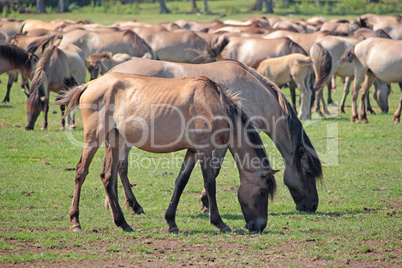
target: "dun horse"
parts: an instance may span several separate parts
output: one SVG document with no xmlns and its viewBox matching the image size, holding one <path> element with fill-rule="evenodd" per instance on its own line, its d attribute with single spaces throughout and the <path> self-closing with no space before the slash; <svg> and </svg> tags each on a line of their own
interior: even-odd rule
<svg viewBox="0 0 402 268">
<path fill-rule="evenodd" d="M 112 212 L 114 223 L 125 231 L 133 231 L 127 223 L 120 208 L 116 193 L 116 183 L 120 160 L 124 155 L 124 144 L 128 143 L 140 149 L 155 153 L 166 153 L 186 149 L 187 152 L 175 184 L 173 195 L 165 214 L 165 218 L 169 226 L 169 232 L 177 233 L 179 230 L 175 221 L 176 210 L 182 193 L 188 181 L 193 168 L 198 160 L 200 161 L 206 190 L 210 204 L 210 222 L 222 232 L 227 232 L 231 229 L 223 222 L 219 214 L 216 198 L 216 175 L 212 166 L 214 159 L 212 153 L 217 147 L 228 146 L 237 163 L 240 175 L 240 186 L 238 190 L 238 197 L 246 223 L 246 228 L 252 231 L 262 232 L 267 224 L 268 197 L 273 195 L 276 186 L 274 177 L 275 171 L 271 169 L 260 137 L 248 120 L 246 114 L 238 107 L 234 98 L 222 91 L 221 87 L 205 77 L 190 77 L 174 79 L 157 78 L 117 73 L 109 73 L 84 85 L 67 92 L 58 103 L 68 106 L 68 111 L 80 104 L 84 128 L 84 149 L 76 169 L 74 197 L 70 213 L 70 219 L 73 231 L 81 231 L 79 219 L 79 202 L 82 185 L 88 173 L 89 166 L 100 145 L 105 142 L 105 155 L 101 172 L 101 177 Z M 247 156 L 257 163 L 257 165 L 245 160 Z"/>
<path fill-rule="evenodd" d="M 242 99 L 242 108 L 253 120 L 258 129 L 266 133 L 273 141 L 284 159 L 285 170 L 283 175 L 285 184 L 288 188 L 296 205 L 296 209 L 302 211 L 316 211 L 318 204 L 318 197 L 316 185 L 316 180 L 322 176 L 321 164 L 317 154 L 295 113 L 277 86 L 257 73 L 252 69 L 237 61 L 231 60 L 226 60 L 205 64 L 192 64 L 176 63 L 137 58 L 114 67 L 110 72 L 119 72 L 169 78 L 196 75 L 202 75 L 223 84 Z M 128 205 L 133 208 L 134 213 L 142 213 L 142 208 L 136 201 L 127 181 L 127 163 L 125 163 L 120 174 L 125 190 Z M 227 149 L 216 149 L 215 155 L 223 159 Z M 219 166 L 215 172 L 219 173 Z M 129 152 L 128 147 L 126 158 Z"/>
<path fill-rule="evenodd" d="M 368 123 L 365 103 L 365 98 L 368 93 L 371 86 L 376 78 L 383 80 L 390 83 L 398 82 L 402 82 L 402 57 L 400 52 L 402 49 L 402 40 L 395 40 L 379 38 L 368 38 L 347 50 L 339 62 L 353 62 L 354 70 L 354 83 L 352 93 L 352 122 L 357 123 L 361 121 L 367 123 Z M 358 117 L 357 104 L 356 104 L 359 92 L 360 90 L 360 108 L 359 119 Z M 364 80 L 364 82 L 361 88 L 359 87 Z"/>
<path fill-rule="evenodd" d="M 261 62 L 257 69 L 257 73 L 258 73 L 266 77 L 276 84 L 279 85 L 291 84 L 292 86 L 296 85 L 300 92 L 301 108 L 298 117 L 301 119 L 311 119 L 311 99 L 312 91 L 309 85 L 309 78 L 310 80 L 312 62 L 311 58 L 297 53 L 292 54 L 276 58 L 269 58 Z M 293 104 L 295 105 L 296 101 L 294 95 Z"/>
<path fill-rule="evenodd" d="M 84 56 L 79 48 L 73 45 L 69 45 L 63 48 L 52 46 L 47 49 L 38 63 L 27 98 L 26 105 L 28 118 L 27 121 L 26 130 L 33 130 L 36 120 L 42 110 L 44 113 L 44 122 L 42 130 L 46 129 L 48 124 L 47 119 L 47 115 L 49 107 L 49 95 L 51 90 L 57 93 L 65 86 L 71 86 L 85 81 L 86 72 Z M 65 122 L 63 118 L 61 128 L 63 129 L 65 125 Z M 64 107 L 60 107 L 63 115 L 64 111 Z"/>
<path fill-rule="evenodd" d="M 38 59 L 35 55 L 26 51 L 25 50 L 14 45 L 6 44 L 0 44 L 0 74 L 7 72 L 15 74 L 17 73 L 13 71 L 18 71 L 26 77 L 32 79 L 32 74 Z M 10 102 L 10 93 L 11 85 L 14 80 L 15 76 L 13 78 L 9 79 L 7 87 L 7 92 L 3 101 L 4 102 Z"/>
</svg>

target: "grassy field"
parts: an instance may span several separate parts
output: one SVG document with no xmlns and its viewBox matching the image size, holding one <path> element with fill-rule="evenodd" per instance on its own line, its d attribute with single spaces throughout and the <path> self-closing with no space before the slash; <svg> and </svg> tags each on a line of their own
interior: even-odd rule
<svg viewBox="0 0 402 268">
<path fill-rule="evenodd" d="M 25 97 L 16 85 L 12 89 L 11 104 L 0 104 L 0 194 L 0 266 L 18 266 L 26 262 L 34 266 L 71 266 L 134 265 L 147 266 L 160 265 L 164 266 L 195 265 L 237 266 L 248 265 L 264 266 L 271 265 L 302 266 L 306 264 L 336 266 L 351 264 L 377 266 L 401 266 L 401 237 L 402 189 L 400 181 L 402 172 L 401 141 L 401 124 L 395 124 L 390 120 L 400 98 L 397 88 L 390 96 L 390 114 L 369 115 L 370 124 L 350 124 L 350 105 L 346 115 L 337 115 L 336 108 L 332 108 L 335 115 L 325 120 L 320 120 L 316 117 L 304 123 L 308 134 L 320 155 L 324 165 L 324 179 L 319 188 L 320 204 L 316 213 L 297 213 L 289 193 L 282 181 L 282 172 L 277 174 L 278 190 L 275 200 L 269 204 L 269 225 L 262 234 L 250 234 L 244 227 L 245 223 L 235 193 L 239 183 L 233 161 L 228 156 L 218 181 L 218 204 L 224 220 L 234 231 L 230 234 L 218 234 L 218 230 L 210 226 L 207 215 L 199 212 L 198 195 L 202 187 L 202 176 L 199 168 L 195 169 L 179 205 L 177 221 L 182 233 L 178 235 L 167 234 L 167 225 L 164 219 L 164 210 L 168 205 L 183 153 L 161 154 L 152 154 L 133 149 L 130 158 L 129 172 L 135 192 L 147 215 L 131 215 L 126 212 L 126 218 L 137 232 L 128 235 L 114 227 L 110 213 L 104 210 L 104 191 L 99 176 L 103 150 L 98 151 L 83 188 L 81 203 L 81 223 L 85 232 L 79 234 L 71 232 L 68 216 L 73 190 L 74 169 L 81 153 L 82 127 L 79 114 L 77 129 L 72 132 L 58 130 L 60 113 L 57 106 L 51 105 L 48 131 L 39 131 L 43 116 L 38 119 L 35 131 L 27 132 L 23 129 L 26 122 Z M 267 150 L 274 168 L 283 169 L 280 156 L 268 138 L 264 137 Z M 340 100 L 342 84 L 338 83 L 338 90 L 334 95 L 336 100 Z M 3 89 L 7 76 L 1 75 Z"/>
<path fill-rule="evenodd" d="M 322 121 L 314 114 L 313 120 L 305 121 L 304 126 L 323 163 L 324 178 L 319 187 L 320 204 L 316 213 L 301 213 L 296 211 L 294 203 L 282 180 L 283 167 L 281 156 L 267 136 L 263 138 L 273 167 L 282 171 L 276 175 L 278 190 L 274 201 L 269 204 L 268 226 L 261 235 L 247 232 L 236 194 L 239 181 L 233 160 L 227 157 L 217 183 L 218 204 L 223 219 L 234 231 L 230 234 L 221 234 L 209 224 L 208 215 L 200 212 L 197 199 L 202 187 L 202 176 L 199 167 L 195 168 L 178 207 L 177 223 L 181 231 L 178 235 L 168 234 L 164 214 L 169 202 L 184 153 L 152 154 L 133 149 L 129 159 L 129 173 L 134 191 L 146 214 L 139 216 L 125 212 L 126 219 L 136 232 L 127 234 L 114 227 L 110 213 L 104 209 L 104 190 L 99 177 L 103 150 L 99 150 L 92 164 L 82 191 L 80 210 L 82 233 L 71 233 L 68 214 L 73 194 L 75 167 L 82 150 L 83 131 L 79 112 L 77 116 L 77 129 L 73 131 L 59 131 L 60 112 L 58 106 L 50 105 L 49 130 L 40 132 L 43 116 L 39 117 L 34 131 L 26 132 L 24 128 L 26 123 L 25 96 L 15 83 L 11 93 L 11 103 L 0 105 L 0 267 L 125 267 L 129 266 L 156 267 L 198 266 L 308 266 L 400 267 L 402 263 L 401 239 L 402 193 L 401 179 L 402 175 L 402 124 L 394 124 L 391 119 L 400 98 L 399 87 L 395 84 L 389 98 L 390 112 L 386 114 L 369 115 L 370 124 L 350 124 L 350 96 L 347 102 L 346 115 L 339 115 L 336 107 L 330 107 L 333 115 Z M 75 19 L 86 19 L 105 24 L 132 19 L 151 22 L 172 21 L 183 17 L 201 20 L 212 20 L 220 15 L 202 15 L 174 14 L 156 17 L 157 10 L 150 13 L 129 15 L 97 13 L 78 13 L 40 15 L 18 15 L 19 19 L 34 18 L 49 20 L 59 17 Z M 0 98 L 5 92 L 7 77 L 3 73 L 0 77 Z M 333 95 L 334 100 L 340 102 L 343 84 L 337 83 L 337 91 Z M 243 19 L 250 14 L 235 14 L 226 18 Z M 209 1 L 211 9 L 221 1 Z M 380 110 L 373 100 L 373 108 Z M 120 194 L 121 206 L 125 198 Z M 56 98 L 52 92 L 51 103 Z"/>
</svg>

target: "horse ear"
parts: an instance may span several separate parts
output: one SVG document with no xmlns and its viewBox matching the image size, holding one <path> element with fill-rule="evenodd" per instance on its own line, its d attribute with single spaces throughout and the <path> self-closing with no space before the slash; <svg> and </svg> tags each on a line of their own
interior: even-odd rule
<svg viewBox="0 0 402 268">
<path fill-rule="evenodd" d="M 47 98 L 46 96 L 45 96 L 43 96 L 40 98 L 43 103 Z"/>
</svg>

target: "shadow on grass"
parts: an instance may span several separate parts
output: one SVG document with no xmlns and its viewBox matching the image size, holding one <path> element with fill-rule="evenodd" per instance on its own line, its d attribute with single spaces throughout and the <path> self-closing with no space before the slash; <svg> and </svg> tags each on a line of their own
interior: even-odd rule
<svg viewBox="0 0 402 268">
<path fill-rule="evenodd" d="M 13 106 L 8 104 L 1 104 L 0 107 L 0 109 L 8 109 L 13 108 Z"/>
</svg>

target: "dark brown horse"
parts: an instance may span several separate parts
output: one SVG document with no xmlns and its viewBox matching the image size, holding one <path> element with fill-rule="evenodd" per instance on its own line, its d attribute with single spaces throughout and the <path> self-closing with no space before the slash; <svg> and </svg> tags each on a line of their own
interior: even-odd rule
<svg viewBox="0 0 402 268">
<path fill-rule="evenodd" d="M 133 231 L 124 218 L 116 193 L 116 183 L 120 162 L 125 153 L 124 149 L 126 143 L 146 151 L 156 153 L 166 153 L 181 150 L 187 150 L 175 187 L 171 200 L 165 214 L 165 218 L 169 226 L 169 232 L 177 233 L 179 230 L 175 222 L 176 210 L 182 193 L 198 160 L 200 161 L 205 187 L 210 204 L 210 222 L 222 232 L 229 232 L 230 228 L 222 221 L 218 209 L 216 197 L 216 187 L 213 151 L 222 146 L 227 146 L 234 157 L 240 174 L 240 186 L 238 190 L 238 199 L 249 230 L 262 232 L 267 224 L 268 197 L 273 195 L 276 186 L 274 177 L 275 171 L 271 169 L 262 141 L 247 116 L 236 103 L 236 98 L 225 93 L 217 84 L 205 77 L 191 77 L 167 79 L 118 73 L 108 73 L 101 77 L 67 92 L 57 104 L 68 105 L 68 111 L 80 105 L 84 128 L 85 143 L 81 157 L 76 167 L 75 187 L 73 201 L 70 212 L 70 219 L 73 231 L 81 231 L 79 220 L 79 203 L 82 185 L 88 173 L 89 166 L 95 154 L 103 142 L 105 143 L 105 153 L 101 175 L 111 209 L 115 225 L 126 231 Z"/>
</svg>

